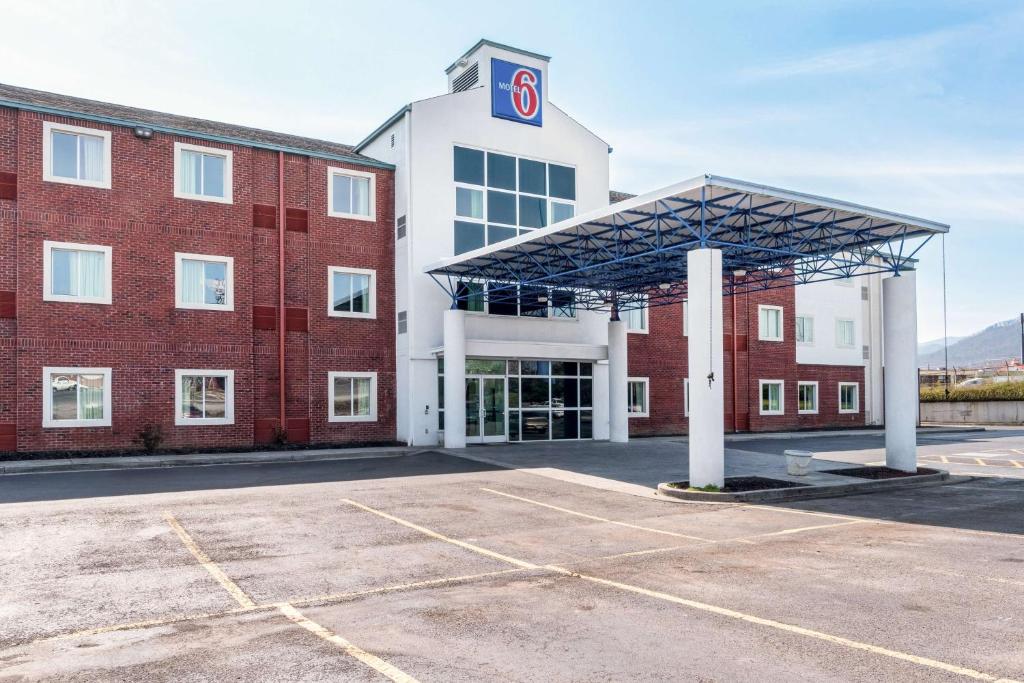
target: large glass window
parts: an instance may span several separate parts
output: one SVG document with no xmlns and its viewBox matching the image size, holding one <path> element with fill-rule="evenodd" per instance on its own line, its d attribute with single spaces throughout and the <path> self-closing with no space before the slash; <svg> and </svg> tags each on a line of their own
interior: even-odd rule
<svg viewBox="0 0 1024 683">
<path fill-rule="evenodd" d="M 181 308 L 207 309 L 214 310 L 233 310 L 233 258 L 207 255 L 176 253 L 176 307 Z"/>
<path fill-rule="evenodd" d="M 375 317 L 375 271 L 371 270 L 336 267 L 329 267 L 329 280 L 328 315 L 335 317 L 349 317 L 370 318 Z"/>
<path fill-rule="evenodd" d="M 65 368 L 45 367 L 43 371 L 43 428 L 111 426 L 111 412 L 110 390 L 111 368 Z"/>
<path fill-rule="evenodd" d="M 495 283 L 484 283 L 460 281 L 456 288 L 457 307 L 462 310 L 487 313 L 491 315 L 522 316 L 537 318 L 575 318 L 577 313 L 574 291 L 554 289 L 538 286 L 520 286 Z"/>
<path fill-rule="evenodd" d="M 587 439 L 592 438 L 593 365 L 589 362 L 523 360 L 518 362 L 510 361 L 508 365 L 509 440 Z"/>
<path fill-rule="evenodd" d="M 175 143 L 175 197 L 228 203 L 232 203 L 232 151 L 179 143 Z"/>
<path fill-rule="evenodd" d="M 575 214 L 575 168 L 470 148 L 454 147 L 455 214 L 457 218 L 454 224 L 454 250 L 457 254 L 502 241 L 571 217 Z"/>
<path fill-rule="evenodd" d="M 43 298 L 47 301 L 56 301 L 110 304 L 112 299 L 111 294 L 111 247 L 104 246 L 44 241 L 44 287 Z"/>
</svg>

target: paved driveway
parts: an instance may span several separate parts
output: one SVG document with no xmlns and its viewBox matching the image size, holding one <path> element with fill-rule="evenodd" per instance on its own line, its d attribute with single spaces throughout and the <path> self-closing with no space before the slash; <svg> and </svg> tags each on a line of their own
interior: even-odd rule
<svg viewBox="0 0 1024 683">
<path fill-rule="evenodd" d="M 0 680 L 509 680 L 524 681 L 667 680 L 1024 680 L 1024 515 L 1024 481 L 994 478 L 947 486 L 774 506 L 675 503 L 612 492 L 435 452 L 372 460 L 4 476 L 0 486 Z"/>
</svg>

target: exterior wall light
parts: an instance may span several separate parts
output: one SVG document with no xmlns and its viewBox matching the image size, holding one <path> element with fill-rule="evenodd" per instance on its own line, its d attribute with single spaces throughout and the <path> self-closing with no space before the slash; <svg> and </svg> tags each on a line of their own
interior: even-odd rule
<svg viewBox="0 0 1024 683">
<path fill-rule="evenodd" d="M 135 136 L 140 139 L 145 139 L 147 140 L 151 138 L 153 134 L 153 130 L 150 128 L 142 126 L 136 126 L 133 132 Z"/>
</svg>

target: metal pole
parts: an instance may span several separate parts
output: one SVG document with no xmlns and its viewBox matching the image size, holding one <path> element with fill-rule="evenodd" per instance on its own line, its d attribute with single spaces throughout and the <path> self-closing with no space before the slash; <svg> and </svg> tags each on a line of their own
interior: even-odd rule
<svg viewBox="0 0 1024 683">
<path fill-rule="evenodd" d="M 1024 365 L 1024 312 L 1022 312 L 1020 316 L 1021 336 L 1021 364 Z"/>
</svg>

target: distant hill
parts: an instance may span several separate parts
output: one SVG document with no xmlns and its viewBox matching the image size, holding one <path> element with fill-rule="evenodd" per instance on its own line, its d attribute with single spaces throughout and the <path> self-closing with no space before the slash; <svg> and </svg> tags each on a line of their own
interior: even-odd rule
<svg viewBox="0 0 1024 683">
<path fill-rule="evenodd" d="M 949 339 L 949 367 L 973 367 L 985 364 L 992 364 L 1008 359 L 1020 357 L 1020 322 L 1016 318 L 994 324 L 975 334 L 965 337 Z M 919 344 L 918 359 L 919 368 L 941 368 L 945 364 L 942 339 Z"/>
</svg>

